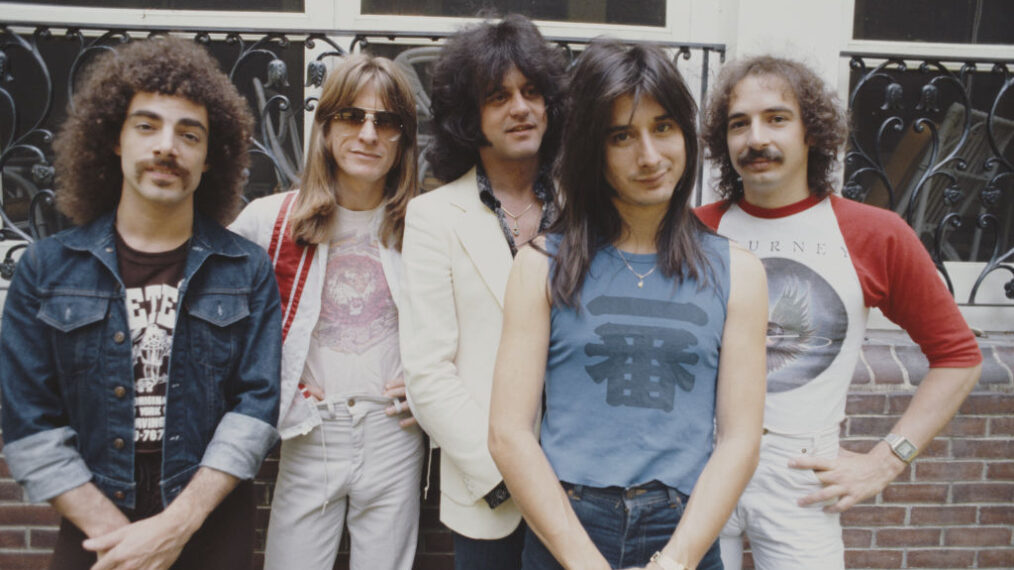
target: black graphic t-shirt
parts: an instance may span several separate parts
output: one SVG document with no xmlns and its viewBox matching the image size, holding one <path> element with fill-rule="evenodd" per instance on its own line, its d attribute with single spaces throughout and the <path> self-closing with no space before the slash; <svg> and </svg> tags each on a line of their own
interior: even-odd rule
<svg viewBox="0 0 1014 570">
<path fill-rule="evenodd" d="M 140 453 L 161 453 L 164 428 L 167 378 L 178 304 L 178 286 L 182 278 L 186 260 L 188 242 L 171 251 L 155 253 L 140 252 L 129 247 L 117 233 L 117 247 L 119 268 L 126 288 L 126 305 L 132 343 L 132 354 L 135 385 L 135 452 Z"/>
</svg>

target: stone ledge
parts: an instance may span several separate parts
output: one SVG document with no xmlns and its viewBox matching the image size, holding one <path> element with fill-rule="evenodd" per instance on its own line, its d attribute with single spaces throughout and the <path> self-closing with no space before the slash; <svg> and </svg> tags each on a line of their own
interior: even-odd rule
<svg viewBox="0 0 1014 570">
<path fill-rule="evenodd" d="M 877 392 L 890 391 L 913 391 L 928 370 L 928 363 L 920 349 L 904 331 L 876 329 L 868 330 L 863 344 L 861 356 L 852 379 L 852 390 Z M 1014 392 L 1014 332 L 986 332 L 977 338 L 983 357 L 982 375 L 975 391 Z"/>
</svg>

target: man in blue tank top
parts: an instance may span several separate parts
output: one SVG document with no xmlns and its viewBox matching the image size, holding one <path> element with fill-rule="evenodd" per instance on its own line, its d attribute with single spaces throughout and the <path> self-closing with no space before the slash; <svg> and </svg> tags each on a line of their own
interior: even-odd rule
<svg viewBox="0 0 1014 570">
<path fill-rule="evenodd" d="M 519 252 L 508 282 L 502 338 L 495 370 L 489 436 L 491 453 L 529 526 L 523 554 L 523 568 L 649 568 L 656 569 L 722 568 L 716 538 L 757 464 L 764 390 L 764 338 L 767 295 L 762 265 L 751 253 L 706 229 L 692 214 L 688 205 L 699 157 L 695 102 L 672 61 L 658 48 L 596 40 L 574 67 L 569 87 L 571 119 L 565 123 L 560 171 L 561 213 L 544 238 Z M 544 400 L 540 443 L 534 428 Z"/>
</svg>

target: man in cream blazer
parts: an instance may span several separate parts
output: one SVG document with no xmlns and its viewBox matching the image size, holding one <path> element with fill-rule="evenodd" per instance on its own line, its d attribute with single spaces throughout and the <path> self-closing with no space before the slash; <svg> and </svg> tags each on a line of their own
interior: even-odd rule
<svg viewBox="0 0 1014 570">
<path fill-rule="evenodd" d="M 509 16 L 498 23 L 482 23 L 466 29 L 450 39 L 435 67 L 433 79 L 433 112 L 436 134 L 427 156 L 437 178 L 454 181 L 415 199 L 408 206 L 403 248 L 404 276 L 402 304 L 399 313 L 402 356 L 409 402 L 418 421 L 441 450 L 441 519 L 454 533 L 456 569 L 519 569 L 524 534 L 519 514 L 487 449 L 488 415 L 493 368 L 501 333 L 503 300 L 508 275 L 516 249 L 546 228 L 556 213 L 549 168 L 558 145 L 561 113 L 559 99 L 563 66 L 561 54 L 546 43 L 533 24 L 522 16 Z"/>
</svg>

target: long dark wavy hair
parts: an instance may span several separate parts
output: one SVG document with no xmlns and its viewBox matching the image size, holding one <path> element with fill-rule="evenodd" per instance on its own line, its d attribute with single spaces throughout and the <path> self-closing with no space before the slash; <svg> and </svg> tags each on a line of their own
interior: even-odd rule
<svg viewBox="0 0 1014 570">
<path fill-rule="evenodd" d="M 809 151 L 808 156 L 807 181 L 811 193 L 820 197 L 832 192 L 838 152 L 846 142 L 848 131 L 848 118 L 836 95 L 817 74 L 803 64 L 792 60 L 762 54 L 726 64 L 713 88 L 702 121 L 702 138 L 707 151 L 707 157 L 718 166 L 719 176 L 716 189 L 722 197 L 734 201 L 743 197 L 743 183 L 734 167 L 727 143 L 727 126 L 731 94 L 736 85 L 748 76 L 770 75 L 782 78 L 790 87 L 798 102 Z"/>
<path fill-rule="evenodd" d="M 381 242 L 400 251 L 404 229 L 405 214 L 409 200 L 418 193 L 417 172 L 417 118 L 411 86 L 396 64 L 387 58 L 357 54 L 346 57 L 329 75 L 323 86 L 312 126 L 306 162 L 301 178 L 301 187 L 291 216 L 292 236 L 299 243 L 322 243 L 330 240 L 333 221 L 338 207 L 336 188 L 339 167 L 327 141 L 334 115 L 343 108 L 351 106 L 363 88 L 371 84 L 380 95 L 386 108 L 399 115 L 402 125 L 402 133 L 398 141 L 397 157 L 386 177 L 384 189 L 385 207 L 379 233 Z"/>
<path fill-rule="evenodd" d="M 193 41 L 177 37 L 159 36 L 149 39 L 130 42 L 97 57 L 74 95 L 67 117 L 54 141 L 58 209 L 75 223 L 84 224 L 116 208 L 121 196 L 123 177 L 120 157 L 114 153 L 131 102 L 135 94 L 143 92 L 181 97 L 206 107 L 209 123 L 209 136 L 206 162 L 209 168 L 202 176 L 194 197 L 195 209 L 225 225 L 232 220 L 240 204 L 244 181 L 244 171 L 249 164 L 247 149 L 254 122 L 247 103 L 205 48 Z"/>
<path fill-rule="evenodd" d="M 707 262 L 699 246 L 700 233 L 711 233 L 691 212 L 688 202 L 695 183 L 699 157 L 699 149 L 696 122 L 697 106 L 675 64 L 657 47 L 643 44 L 628 46 L 611 39 L 595 39 L 580 57 L 571 73 L 568 91 L 568 111 L 559 166 L 559 181 L 562 204 L 561 214 L 548 232 L 562 234 L 550 282 L 552 301 L 574 308 L 579 307 L 581 287 L 596 253 L 621 237 L 623 222 L 613 202 L 615 191 L 605 179 L 606 160 L 605 155 L 607 131 L 611 125 L 615 100 L 629 94 L 636 102 L 647 97 L 655 99 L 682 129 L 686 154 L 685 170 L 677 184 L 655 238 L 660 272 L 679 282 L 689 277 L 705 283 Z"/>
<path fill-rule="evenodd" d="M 426 154 L 435 176 L 445 182 L 454 181 L 479 161 L 478 148 L 489 144 L 481 131 L 480 108 L 492 86 L 498 86 L 513 65 L 541 91 L 546 103 L 548 126 L 540 147 L 540 164 L 552 164 L 559 147 L 563 111 L 560 100 L 565 69 L 564 58 L 560 51 L 547 43 L 533 23 L 522 15 L 510 14 L 497 23 L 483 22 L 464 29 L 448 40 L 433 70 L 432 83 L 432 108 L 435 137 Z"/>
</svg>

